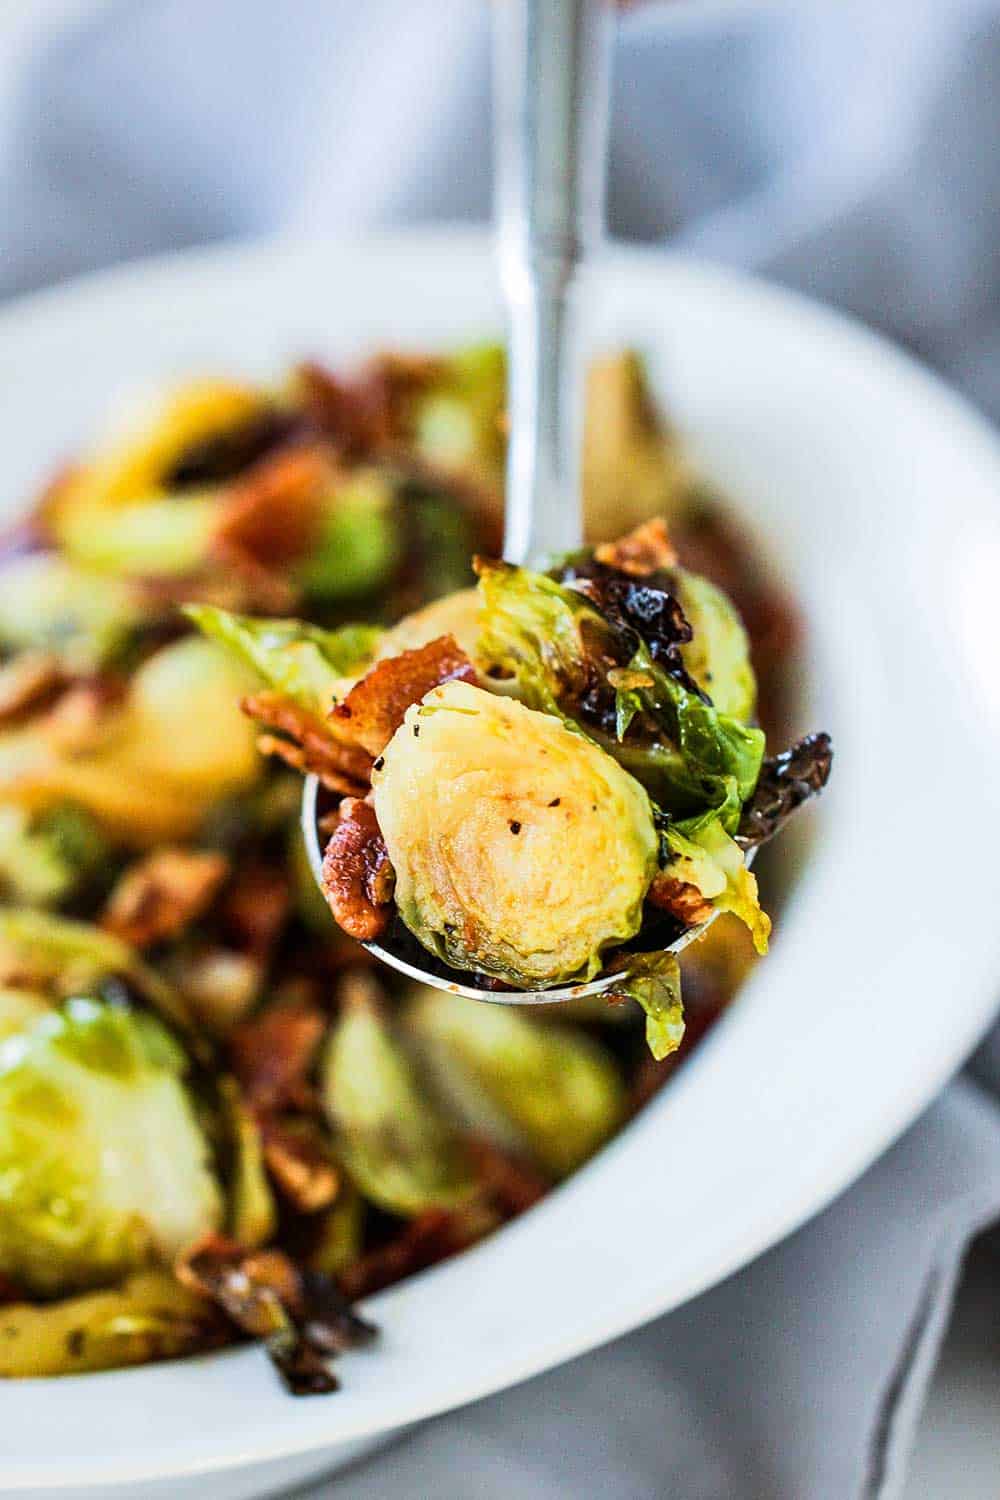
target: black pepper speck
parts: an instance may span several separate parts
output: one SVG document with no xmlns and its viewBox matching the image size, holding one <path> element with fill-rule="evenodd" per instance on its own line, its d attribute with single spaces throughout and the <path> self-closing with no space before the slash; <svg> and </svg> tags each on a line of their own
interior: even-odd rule
<svg viewBox="0 0 1000 1500">
<path fill-rule="evenodd" d="M 515 835 L 519 834 L 522 826 L 520 822 L 516 820 L 512 820 L 509 824 L 510 831 Z"/>
</svg>

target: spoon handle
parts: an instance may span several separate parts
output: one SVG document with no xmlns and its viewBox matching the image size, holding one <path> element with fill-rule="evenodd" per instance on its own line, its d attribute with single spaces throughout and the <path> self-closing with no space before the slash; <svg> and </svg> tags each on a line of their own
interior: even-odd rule
<svg viewBox="0 0 1000 1500">
<path fill-rule="evenodd" d="M 610 63 L 611 8 L 605 0 L 497 0 L 494 5 L 496 212 L 500 269 L 509 317 L 508 415 L 509 424 L 504 558 L 517 563 L 580 546 L 583 532 L 580 469 L 585 374 L 579 338 L 580 268 L 599 245 L 602 232 Z"/>
</svg>

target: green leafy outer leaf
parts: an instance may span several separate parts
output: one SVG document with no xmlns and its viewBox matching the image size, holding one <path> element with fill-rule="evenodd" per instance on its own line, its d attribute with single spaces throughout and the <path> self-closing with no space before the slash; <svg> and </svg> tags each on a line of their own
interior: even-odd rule
<svg viewBox="0 0 1000 1500">
<path fill-rule="evenodd" d="M 719 912 L 730 912 L 744 922 L 751 934 L 757 952 L 762 954 L 767 951 L 771 925 L 768 916 L 760 907 L 756 879 L 745 863 L 743 853 L 723 827 L 720 818 L 694 820 L 693 824 L 667 827 L 666 841 L 672 856 L 670 871 L 680 879 L 696 886 Z"/>
<path fill-rule="evenodd" d="M 327 714 L 335 697 L 342 691 L 344 679 L 359 675 L 371 661 L 382 633 L 378 627 L 351 624 L 331 631 L 296 620 L 261 619 L 233 614 L 208 605 L 187 605 L 183 612 L 204 634 L 219 641 L 257 671 L 268 686 L 322 718 Z"/>
<path fill-rule="evenodd" d="M 553 1176 L 562 1177 L 575 1169 L 615 1131 L 624 1113 L 624 1091 L 621 1078 L 609 1055 L 586 1035 L 570 1028 L 542 1027 L 505 1006 L 480 1006 L 457 995 L 421 987 L 407 1011 L 407 1022 L 439 1088 L 471 1126 L 509 1148 L 520 1151 Z"/>
<path fill-rule="evenodd" d="M 672 573 L 680 605 L 692 629 L 692 640 L 680 649 L 685 668 L 708 695 L 718 710 L 745 724 L 753 718 L 756 700 L 756 679 L 750 662 L 748 637 L 736 609 L 726 595 L 705 577 L 677 567 Z"/>
<path fill-rule="evenodd" d="M 658 1062 L 677 1050 L 684 1035 L 684 1022 L 681 995 L 681 973 L 676 959 L 671 953 L 652 953 L 628 959 L 628 968 L 617 991 L 639 1003 L 646 1013 L 646 1041 L 653 1056 Z"/>
<path fill-rule="evenodd" d="M 351 997 L 332 1031 L 325 1058 L 322 1085 L 325 1108 L 333 1129 L 338 1157 L 362 1193 L 381 1207 L 405 1216 L 415 1216 L 432 1208 L 455 1208 L 467 1200 L 476 1186 L 471 1164 L 461 1140 L 445 1115 L 430 1100 L 401 1044 L 372 1004 L 360 997 Z"/>
<path fill-rule="evenodd" d="M 48 1295 L 108 1283 L 124 1272 L 157 1259 L 168 1263 L 201 1234 L 219 1226 L 222 1198 L 209 1166 L 208 1144 L 196 1121 L 180 1075 L 187 1063 L 179 1047 L 152 1017 L 77 998 L 0 1045 L 0 1270 L 26 1289 Z"/>
<path fill-rule="evenodd" d="M 662 809 L 681 818 L 714 813 L 731 832 L 738 823 L 740 808 L 755 786 L 764 751 L 764 733 L 717 711 L 664 670 L 641 641 L 624 670 L 626 685 L 615 690 L 616 737 L 611 737 L 584 719 L 579 702 L 598 676 L 616 668 L 625 638 L 582 594 L 528 570 L 489 564 L 481 570 L 479 585 L 484 604 L 479 656 L 482 665 L 502 672 L 514 693 L 531 707 L 559 714 L 604 748 L 640 781 Z"/>
</svg>

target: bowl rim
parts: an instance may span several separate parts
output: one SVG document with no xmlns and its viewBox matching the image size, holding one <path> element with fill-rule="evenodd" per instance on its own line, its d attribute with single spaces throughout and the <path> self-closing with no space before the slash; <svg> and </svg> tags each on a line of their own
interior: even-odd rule
<svg viewBox="0 0 1000 1500">
<path fill-rule="evenodd" d="M 836 1154 L 827 1154 L 766 1219 L 719 1236 L 715 1249 L 665 1294 L 646 1279 L 619 1287 L 574 1327 L 540 1336 L 517 1356 L 481 1360 L 473 1379 L 466 1369 L 381 1410 L 375 1401 L 352 1409 L 348 1391 L 327 1403 L 291 1403 L 275 1384 L 275 1421 L 249 1434 L 234 1428 L 205 1442 L 153 1439 L 139 1456 L 103 1451 L 66 1455 L 4 1454 L 4 1482 L 27 1488 L 140 1481 L 248 1466 L 400 1427 L 511 1385 L 586 1351 L 686 1301 L 759 1255 L 828 1204 L 910 1124 L 969 1052 L 993 1015 L 999 934 L 970 954 L 963 980 L 967 1003 L 953 1015 L 944 1045 L 925 1047 L 918 1062 L 859 1120 L 846 1119 Z M 183 296 L 197 282 L 225 277 L 270 278 L 326 255 L 346 263 L 363 257 L 380 265 L 474 265 L 488 275 L 490 247 L 485 233 L 450 227 L 330 241 L 276 239 L 187 250 L 102 271 L 35 293 L 0 309 L 0 348 L 86 303 L 94 316 L 104 304 L 170 293 Z M 608 273 L 704 300 L 705 307 L 747 308 L 807 343 L 821 345 L 934 414 L 940 440 L 1000 481 L 1000 443 L 985 420 L 935 376 L 856 321 L 741 273 L 707 265 L 655 248 L 610 247 Z M 683 1072 L 659 1100 L 557 1194 L 488 1242 L 369 1301 L 375 1320 L 391 1324 L 415 1290 L 467 1278 L 474 1266 L 487 1277 L 497 1244 L 513 1246 L 544 1232 L 543 1227 L 622 1162 L 622 1143 L 652 1136 L 665 1106 L 674 1110 L 705 1084 L 701 1067 Z M 0 1422 L 11 1392 L 31 1391 L 49 1407 L 48 1420 L 58 1432 L 57 1410 L 85 1386 L 114 1404 L 132 1393 L 143 1403 L 177 1378 L 192 1380 L 198 1370 L 245 1367 L 257 1353 L 244 1349 L 144 1368 L 0 1387 Z M 813 921 L 844 844 L 830 831 L 795 892 L 788 937 Z M 701 1049 L 706 1063 L 747 1034 L 745 1005 L 725 1017 Z M 377 1352 L 344 1364 L 348 1387 L 363 1358 L 378 1361 Z M 771 962 L 789 967 L 783 945 Z M 995 795 L 983 816 L 1000 807 Z"/>
</svg>

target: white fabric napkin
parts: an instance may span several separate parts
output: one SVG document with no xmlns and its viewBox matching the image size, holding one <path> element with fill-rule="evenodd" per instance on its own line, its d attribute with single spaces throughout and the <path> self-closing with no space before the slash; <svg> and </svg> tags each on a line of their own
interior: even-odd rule
<svg viewBox="0 0 1000 1500">
<path fill-rule="evenodd" d="M 981 1051 L 975 1078 L 956 1082 L 902 1141 L 821 1217 L 728 1282 L 647 1329 L 553 1373 L 432 1424 L 312 1495 L 459 1500 L 596 1496 L 630 1500 L 885 1500 L 896 1493 L 967 1241 L 1000 1212 L 1000 1037 Z M 285 226 L 300 231 L 358 230 L 422 219 L 484 219 L 489 213 L 489 72 L 486 0 L 299 0 L 278 8 L 264 0 L 80 0 L 77 20 L 41 38 L 0 100 L 0 296 L 141 253 Z M 1000 76 L 1000 0 L 800 0 L 749 6 L 649 4 L 629 11 L 619 30 L 609 204 L 612 227 L 623 236 L 681 241 L 703 253 L 754 267 L 850 308 L 908 343 L 1000 415 L 1000 172 L 995 122 Z"/>
</svg>

